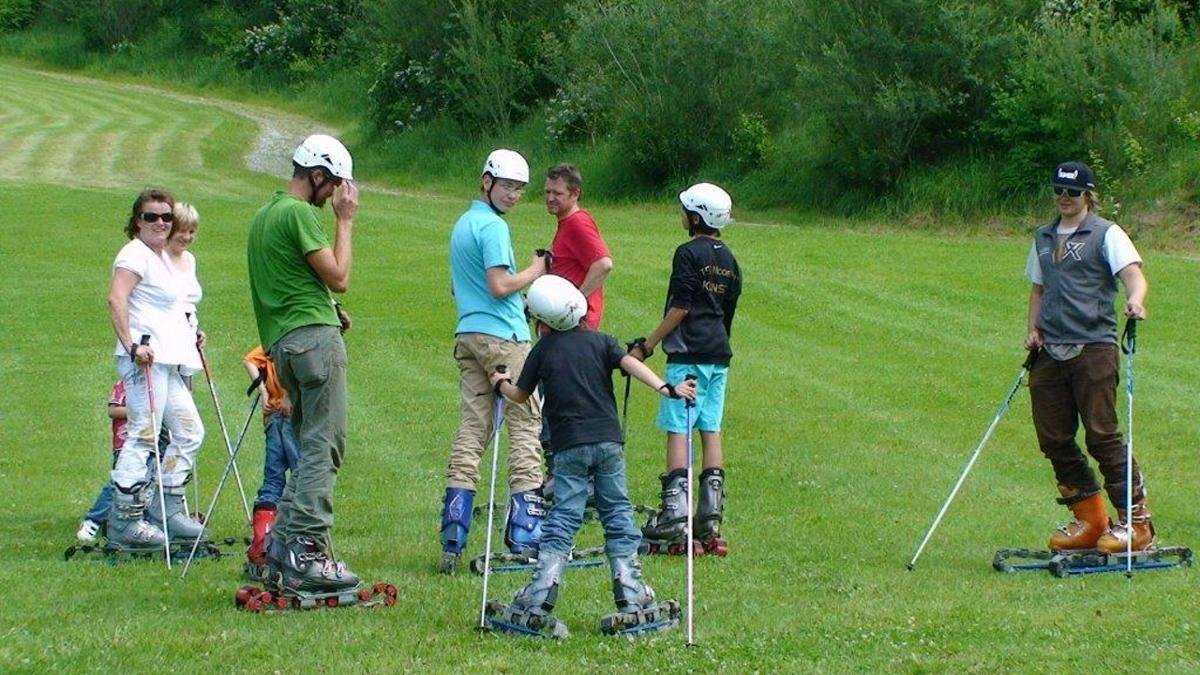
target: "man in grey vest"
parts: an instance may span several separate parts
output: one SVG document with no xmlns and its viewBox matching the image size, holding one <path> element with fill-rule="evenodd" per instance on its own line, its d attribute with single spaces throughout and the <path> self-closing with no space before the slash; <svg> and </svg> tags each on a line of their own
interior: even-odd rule
<svg viewBox="0 0 1200 675">
<path fill-rule="evenodd" d="M 1040 447 L 1054 468 L 1062 503 L 1072 510 L 1075 520 L 1057 530 L 1049 540 L 1051 550 L 1097 549 L 1110 553 L 1123 552 L 1132 531 L 1132 550 L 1146 550 L 1154 545 L 1154 530 L 1146 502 L 1143 478 L 1135 460 L 1133 470 L 1132 513 L 1125 513 L 1126 483 L 1126 451 L 1115 408 L 1118 360 L 1117 317 L 1114 308 L 1118 278 L 1126 290 L 1125 317 L 1146 319 L 1145 300 L 1148 288 L 1139 254 L 1126 233 L 1117 225 L 1096 215 L 1095 175 L 1086 164 L 1069 161 L 1056 167 L 1051 181 L 1059 214 L 1055 221 L 1036 230 L 1025 271 L 1032 284 L 1028 309 L 1027 349 L 1040 350 L 1029 378 L 1033 420 Z M 1080 422 L 1084 426 L 1087 451 L 1096 461 L 1104 480 L 1104 490 L 1118 512 L 1118 524 L 1112 525 L 1096 478 L 1075 439 Z"/>
</svg>

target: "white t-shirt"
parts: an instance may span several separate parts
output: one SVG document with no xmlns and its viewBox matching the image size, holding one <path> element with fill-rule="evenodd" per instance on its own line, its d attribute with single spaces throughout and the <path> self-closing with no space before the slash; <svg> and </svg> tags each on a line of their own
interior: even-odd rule
<svg viewBox="0 0 1200 675">
<path fill-rule="evenodd" d="M 128 297 L 128 320 L 132 340 L 139 341 L 142 335 L 150 334 L 150 346 L 154 350 L 156 363 L 181 366 L 185 375 L 202 370 L 196 346 L 194 330 L 188 325 L 184 307 L 186 292 L 183 275 L 173 270 L 165 253 L 157 254 L 138 238 L 134 238 L 120 250 L 113 264 L 113 271 L 124 268 L 140 278 Z M 128 357 L 127 347 L 118 340 L 113 355 Z"/>
<path fill-rule="evenodd" d="M 1115 276 L 1128 265 L 1142 262 L 1141 258 L 1127 234 L 1119 226 L 1114 224 L 1105 233 L 1102 249 L 1102 253 L 1109 266 L 1111 273 Z M 1031 246 L 1027 259 L 1025 275 L 1034 284 L 1043 285 L 1043 278 L 1035 240 Z M 1064 228 L 1060 224 L 1057 231 L 1057 235 L 1069 235 L 1078 228 Z"/>
<path fill-rule="evenodd" d="M 202 288 L 198 280 L 196 269 L 196 261 L 194 255 L 189 251 L 184 250 L 180 267 L 174 268 L 183 293 L 182 301 L 185 313 L 189 315 L 189 324 L 194 331 L 198 329 L 197 306 L 203 295 Z"/>
</svg>

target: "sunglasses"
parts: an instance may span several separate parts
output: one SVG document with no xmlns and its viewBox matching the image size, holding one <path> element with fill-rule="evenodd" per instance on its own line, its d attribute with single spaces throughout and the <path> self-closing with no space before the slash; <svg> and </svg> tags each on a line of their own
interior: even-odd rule
<svg viewBox="0 0 1200 675">
<path fill-rule="evenodd" d="M 173 213 L 169 212 L 160 214 L 152 212 L 143 212 L 139 215 L 141 220 L 147 223 L 154 223 L 160 220 L 165 223 L 169 223 L 173 222 Z"/>
<path fill-rule="evenodd" d="M 1065 194 L 1072 198 L 1079 198 L 1084 191 L 1080 189 L 1068 188 L 1054 186 L 1053 191 L 1056 196 L 1061 196 Z"/>
</svg>

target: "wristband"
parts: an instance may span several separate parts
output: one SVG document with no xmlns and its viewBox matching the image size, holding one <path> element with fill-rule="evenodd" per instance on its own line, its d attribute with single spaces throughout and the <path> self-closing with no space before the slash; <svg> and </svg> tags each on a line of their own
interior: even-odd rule
<svg viewBox="0 0 1200 675">
<path fill-rule="evenodd" d="M 672 399 L 677 399 L 681 398 L 672 384 L 664 382 L 665 383 L 658 388 L 659 390 L 666 389 L 667 396 Z"/>
<path fill-rule="evenodd" d="M 653 350 L 646 345 L 646 337 L 639 337 L 626 344 L 628 353 L 630 353 L 635 346 L 641 350 L 646 359 L 650 358 L 653 354 Z"/>
<path fill-rule="evenodd" d="M 132 361 L 136 361 L 136 354 L 137 350 L 140 345 L 135 342 L 130 344 L 127 350 L 129 354 Z"/>
</svg>

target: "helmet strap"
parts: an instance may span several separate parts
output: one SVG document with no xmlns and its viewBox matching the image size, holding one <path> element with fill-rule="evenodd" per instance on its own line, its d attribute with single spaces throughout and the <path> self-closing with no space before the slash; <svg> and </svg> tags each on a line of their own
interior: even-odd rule
<svg viewBox="0 0 1200 675">
<path fill-rule="evenodd" d="M 492 197 L 492 193 L 498 180 L 492 175 L 490 184 L 486 192 L 487 203 L 497 216 L 504 216 L 504 211 L 500 210 L 495 204 Z"/>
</svg>

